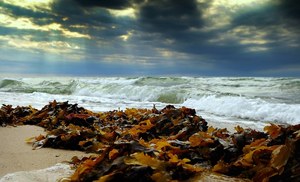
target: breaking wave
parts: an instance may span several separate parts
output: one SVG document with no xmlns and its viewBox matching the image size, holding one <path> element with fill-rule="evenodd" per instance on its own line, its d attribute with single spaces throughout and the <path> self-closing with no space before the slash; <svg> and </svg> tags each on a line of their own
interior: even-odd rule
<svg viewBox="0 0 300 182">
<path fill-rule="evenodd" d="M 76 89 L 76 85 L 77 85 L 76 81 L 72 80 L 70 82 L 64 83 L 58 81 L 54 81 L 48 80 L 35 83 L 33 81 L 33 83 L 27 80 L 28 81 L 21 79 L 17 80 L 11 79 L 2 79 L 0 82 L 0 91 L 5 92 L 29 93 L 39 92 L 43 93 L 56 94 L 72 94 Z"/>
<path fill-rule="evenodd" d="M 74 78 L 59 77 L 55 78 L 0 78 L 0 94 L 5 95 L 0 101 L 3 103 L 10 102 L 17 97 L 23 97 L 17 102 L 31 103 L 35 99 L 39 102 L 54 98 L 68 100 L 87 105 L 91 108 L 98 108 L 101 106 L 105 109 L 118 108 L 122 103 L 124 107 L 136 107 L 151 106 L 155 104 L 165 105 L 170 104 L 195 108 L 197 111 L 209 113 L 213 115 L 225 117 L 233 117 L 248 120 L 296 124 L 300 122 L 300 79 L 294 78 L 258 78 L 238 77 L 234 78 L 218 77 L 115 77 L 98 77 L 90 78 L 86 77 Z M 23 94 L 32 94 L 26 96 Z M 25 101 L 30 98 L 33 99 Z"/>
<path fill-rule="evenodd" d="M 229 96 L 219 97 L 212 95 L 210 96 L 204 96 L 198 100 L 190 99 L 184 102 L 183 105 L 190 107 L 195 108 L 201 112 L 202 111 L 215 114 L 221 116 L 232 117 L 249 120 L 260 121 L 268 123 L 268 122 L 272 122 L 292 124 L 300 124 L 300 104 L 269 103 L 261 99 L 249 99 L 242 97 L 233 97 Z"/>
</svg>

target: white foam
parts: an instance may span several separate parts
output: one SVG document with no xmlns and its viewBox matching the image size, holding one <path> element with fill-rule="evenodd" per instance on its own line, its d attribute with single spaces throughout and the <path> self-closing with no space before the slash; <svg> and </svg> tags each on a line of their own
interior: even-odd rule
<svg viewBox="0 0 300 182">
<path fill-rule="evenodd" d="M 50 181 L 52 182 L 60 180 L 60 179 L 70 177 L 74 172 L 75 171 L 70 168 L 70 166 L 66 164 L 59 163 L 54 166 L 44 169 L 35 170 L 29 171 L 21 171 L 13 173 L 10 173 L 4 176 L 0 179 L 0 182 L 35 182 Z"/>
<path fill-rule="evenodd" d="M 300 120 L 300 105 L 298 104 L 270 103 L 258 98 L 256 99 L 251 99 L 243 97 L 227 96 L 218 97 L 214 95 L 204 96 L 197 100 L 193 99 L 189 99 L 184 102 L 183 105 L 207 112 L 222 116 L 233 117 L 251 120 L 270 122 L 275 122 L 293 124 L 299 124 Z"/>
</svg>

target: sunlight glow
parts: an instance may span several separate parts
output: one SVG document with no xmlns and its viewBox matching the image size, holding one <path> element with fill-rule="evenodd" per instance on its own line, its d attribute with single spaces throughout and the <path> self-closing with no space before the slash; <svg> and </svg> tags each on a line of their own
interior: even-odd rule
<svg viewBox="0 0 300 182">
<path fill-rule="evenodd" d="M 170 58 L 168 59 L 175 57 L 178 59 L 182 59 L 183 60 L 188 58 L 188 55 L 184 53 L 178 52 L 163 48 L 158 48 L 154 49 L 159 53 L 159 55 L 163 56 L 165 58 Z"/>
<path fill-rule="evenodd" d="M 260 0 L 230 0 L 226 2 L 231 5 L 246 5 L 255 3 L 260 2 L 262 1 Z"/>
<path fill-rule="evenodd" d="M 234 15 L 238 14 L 239 12 L 240 11 L 246 8 L 258 8 L 263 6 L 272 1 L 273 0 L 213 0 L 208 8 L 203 10 L 203 13 L 202 17 L 207 21 L 208 26 L 204 28 L 205 31 L 209 31 L 220 28 L 224 27 L 230 24 Z M 198 0 L 198 2 L 202 2 L 202 0 Z"/>
<path fill-rule="evenodd" d="M 7 3 L 17 6 L 23 7 L 25 8 L 37 10 L 39 8 L 50 10 L 51 9 L 50 7 L 50 3 L 54 1 L 52 0 L 4 0 L 5 3 Z"/>
<path fill-rule="evenodd" d="M 62 41 L 33 41 L 30 36 L 18 36 L 14 37 L 10 36 L 0 36 L 0 41 L 6 41 L 10 46 L 18 48 L 36 50 L 42 50 L 48 52 L 56 53 L 69 52 L 72 50 L 77 50 L 81 48 L 77 45 Z"/>
<path fill-rule="evenodd" d="M 271 1 L 272 0 L 215 0 L 211 3 L 214 5 L 221 5 L 229 7 L 233 7 L 250 6 L 259 6 Z"/>
<path fill-rule="evenodd" d="M 253 26 L 252 27 L 248 26 L 240 26 L 228 31 L 221 34 L 215 38 L 210 40 L 209 42 L 213 44 L 223 45 L 229 42 L 233 42 L 241 45 L 245 45 L 246 51 L 251 52 L 257 52 L 266 51 L 270 49 L 266 46 L 273 41 L 267 38 L 267 34 L 264 30 L 260 30 Z"/>
<path fill-rule="evenodd" d="M 89 39 L 92 38 L 88 35 L 83 34 L 76 32 L 69 31 L 68 29 L 62 27 L 61 24 L 56 23 L 52 23 L 47 25 L 39 26 L 35 24 L 28 18 L 17 18 L 9 16 L 4 14 L 0 14 L 0 18 L 2 21 L 0 22 L 0 26 L 1 25 L 5 27 L 11 27 L 19 29 L 35 30 L 46 31 L 59 31 L 65 36 L 71 38 L 85 38 Z"/>
<path fill-rule="evenodd" d="M 127 34 L 119 36 L 122 40 L 126 42 L 132 35 L 134 33 L 132 31 L 128 31 Z"/>
<path fill-rule="evenodd" d="M 0 45 L 5 43 L 5 47 L 8 48 L 15 48 L 21 50 L 25 50 L 34 54 L 38 54 L 42 52 L 54 54 L 52 55 L 59 55 L 64 54 L 65 57 L 75 61 L 82 60 L 83 56 L 81 54 L 77 54 L 84 48 L 79 47 L 79 45 L 78 45 L 64 41 L 36 41 L 32 40 L 33 36 L 0 36 Z"/>
<path fill-rule="evenodd" d="M 108 11 L 113 15 L 119 17 L 125 17 L 136 18 L 135 14 L 135 10 L 133 8 L 130 8 L 122 10 L 118 10 L 108 9 Z"/>
<path fill-rule="evenodd" d="M 261 46 L 253 46 L 255 47 L 251 47 L 247 48 L 247 52 L 259 52 L 268 51 L 269 49 L 269 48 Z"/>
</svg>

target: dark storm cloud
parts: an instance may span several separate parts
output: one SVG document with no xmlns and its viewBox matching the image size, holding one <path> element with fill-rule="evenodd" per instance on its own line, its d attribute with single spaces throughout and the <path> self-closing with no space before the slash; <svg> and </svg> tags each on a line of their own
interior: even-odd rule
<svg viewBox="0 0 300 182">
<path fill-rule="evenodd" d="M 83 14 L 83 9 L 73 0 L 54 0 L 51 4 L 51 8 L 54 13 L 60 16 L 67 16 L 71 14 L 72 15 L 76 15 L 80 16 L 85 14 Z"/>
<path fill-rule="evenodd" d="M 73 0 L 56 0 L 52 2 L 51 7 L 52 12 L 56 15 L 56 21 L 66 26 L 72 25 L 73 24 L 88 25 L 92 25 L 95 20 L 95 18 L 91 18 L 91 12 L 85 11 L 85 9 L 83 8 Z M 108 14 L 107 13 L 104 9 L 104 11 L 98 14 L 99 21 L 101 22 L 105 22 L 110 21 L 110 17 L 106 15 Z"/>
<path fill-rule="evenodd" d="M 100 7 L 104 8 L 115 9 L 119 10 L 124 9 L 131 7 L 135 5 L 138 5 L 144 2 L 146 0 L 92 0 L 94 1 L 88 0 L 73 0 L 76 2 L 81 6 L 86 7 Z"/>
<path fill-rule="evenodd" d="M 127 33 L 127 31 L 131 30 L 136 28 L 136 22 L 128 17 L 115 17 L 109 12 L 105 6 L 110 4 L 113 6 L 123 7 L 123 1 L 80 1 L 80 3 L 75 0 L 55 0 L 51 6 L 52 10 L 56 15 L 56 21 L 69 30 L 88 34 L 93 37 L 96 37 L 103 40 L 104 39 L 111 40 Z M 73 26 L 74 25 L 81 25 L 85 26 L 84 28 Z M 125 3 L 129 5 L 129 2 Z"/>
<path fill-rule="evenodd" d="M 266 56 L 265 53 L 256 59 L 267 61 L 268 65 L 273 64 L 273 66 L 276 66 L 292 64 L 299 64 L 299 60 L 298 56 L 292 54 L 299 49 L 300 35 L 300 10 L 300 6 L 297 0 L 280 0 L 275 3 L 271 3 L 265 6 L 254 9 L 250 9 L 242 11 L 233 21 L 230 27 L 231 29 L 235 27 L 242 26 L 256 27 L 256 31 L 264 32 L 264 39 L 269 41 L 263 45 L 269 49 Z M 248 58 L 253 56 L 255 54 L 251 54 L 247 55 Z"/>
<path fill-rule="evenodd" d="M 58 17 L 63 18 L 69 18 L 65 23 L 86 25 L 90 25 L 90 26 L 116 23 L 119 18 L 113 16 L 107 9 L 123 9 L 129 7 L 133 5 L 133 1 L 138 3 L 138 0 L 134 0 L 131 2 L 124 0 L 105 0 L 107 1 L 99 0 L 90 1 L 80 0 L 54 0 L 51 6 L 52 10 Z M 122 21 L 118 22 L 119 23 Z"/>
<path fill-rule="evenodd" d="M 286 16 L 297 20 L 298 22 L 300 19 L 300 5 L 299 0 L 280 0 L 279 6 L 279 10 L 283 12 Z"/>
<path fill-rule="evenodd" d="M 188 0 L 184 1 L 180 0 L 152 0 L 148 1 L 140 7 L 139 14 L 138 13 L 139 18 L 139 22 L 143 28 L 147 31 L 152 31 L 165 34 L 166 35 L 175 36 L 175 34 L 185 31 L 192 27 L 200 27 L 204 24 L 201 18 L 201 11 L 197 8 L 198 6 L 196 0 Z"/>
<path fill-rule="evenodd" d="M 116 9 L 123 9 L 130 6 L 132 4 L 127 0 L 92 0 L 94 1 L 88 0 L 73 0 L 75 1 L 82 6 L 89 7 L 93 7 L 97 6 L 105 8 Z"/>
<path fill-rule="evenodd" d="M 206 33 L 196 31 L 192 31 L 192 29 L 200 29 L 204 26 L 205 22 L 202 16 L 203 14 L 203 10 L 208 7 L 210 3 L 200 3 L 195 0 L 188 0 L 184 1 L 180 0 L 153 0 L 142 3 L 138 6 L 139 8 L 137 12 L 137 22 L 138 30 L 143 35 L 140 37 L 140 41 L 148 42 L 147 44 L 152 46 L 152 47 L 165 49 L 181 53 L 192 54 L 198 55 L 204 52 L 202 49 L 205 43 L 208 39 L 208 34 L 210 37 L 211 33 L 210 32 Z"/>
<path fill-rule="evenodd" d="M 216 66 L 232 72 L 240 72 L 239 75 L 243 73 L 251 73 L 259 70 L 276 69 L 284 66 L 285 65 L 299 65 L 299 56 L 298 54 L 300 38 L 300 34 L 299 13 L 300 15 L 299 3 L 294 0 L 283 0 L 269 3 L 263 6 L 247 8 L 238 10 L 232 17 L 233 21 L 229 24 L 206 35 L 208 40 L 215 37 L 218 35 L 224 36 L 229 35 L 231 38 L 220 41 L 221 44 L 206 43 L 201 45 L 196 40 L 194 45 L 198 46 L 199 55 L 206 54 L 210 58 L 217 61 Z M 248 51 L 261 46 L 267 49 L 264 51 Z M 191 52 L 192 48 L 192 44 L 184 48 L 187 51 Z M 233 32 L 242 28 L 250 31 L 247 33 L 242 31 Z M 249 41 L 253 40 L 253 43 L 244 44 L 240 41 L 245 41 Z M 255 39 L 264 41 L 264 43 L 255 43 Z M 197 55 L 197 49 L 193 52 Z"/>
<path fill-rule="evenodd" d="M 125 33 L 130 28 L 129 25 L 132 26 L 133 22 L 128 18 L 118 18 L 113 16 L 107 9 L 99 7 L 97 2 L 94 6 L 92 6 L 92 3 L 89 3 L 90 6 L 83 6 L 79 4 L 73 0 L 55 0 L 51 6 L 52 10 L 56 15 L 56 21 L 62 24 L 66 28 L 80 32 L 83 31 L 91 36 L 100 37 L 103 39 L 107 38 L 111 38 L 114 36 L 119 36 Z M 123 29 L 111 29 L 111 27 L 117 25 Z M 72 25 L 81 25 L 86 27 L 84 28 L 77 28 Z M 93 9 L 92 7 L 97 7 Z M 98 1 L 91 1 L 96 2 Z"/>
<path fill-rule="evenodd" d="M 271 25 L 278 24 L 280 14 L 279 13 L 276 8 L 277 7 L 271 6 L 266 6 L 268 7 L 263 7 L 252 9 L 243 10 L 241 13 L 234 18 L 232 26 L 246 25 L 263 26 L 263 27 L 266 26 Z"/>
<path fill-rule="evenodd" d="M 257 8 L 253 8 L 241 11 L 239 15 L 234 19 L 233 24 L 238 25 L 249 25 L 260 26 L 264 27 L 272 25 L 284 24 L 298 28 L 300 27 L 300 4 L 298 0 L 279 0 L 281 1 L 276 1 L 276 3 L 271 3 L 265 6 L 264 6 Z"/>
</svg>

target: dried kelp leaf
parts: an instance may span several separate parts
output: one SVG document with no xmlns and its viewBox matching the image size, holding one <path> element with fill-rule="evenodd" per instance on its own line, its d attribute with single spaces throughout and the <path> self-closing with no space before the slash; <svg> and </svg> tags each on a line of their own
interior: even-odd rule
<svg viewBox="0 0 300 182">
<path fill-rule="evenodd" d="M 267 166 L 268 167 L 264 167 L 259 170 L 253 178 L 253 181 L 258 182 L 268 182 L 270 177 L 274 176 L 278 173 L 271 167 Z"/>
<path fill-rule="evenodd" d="M 272 139 L 276 139 L 279 135 L 281 135 L 282 128 L 279 126 L 271 123 L 269 126 L 265 126 L 264 129 L 264 131 L 266 131 Z"/>
<path fill-rule="evenodd" d="M 236 132 L 240 134 L 244 132 L 244 128 L 242 128 L 242 127 L 238 125 L 233 128 L 237 131 Z"/>
<path fill-rule="evenodd" d="M 270 178 L 274 176 L 282 174 L 283 170 L 284 172 L 284 167 L 290 157 L 289 149 L 284 145 L 279 145 L 281 146 L 273 146 L 269 148 L 273 151 L 272 152 L 270 155 L 270 159 L 271 158 L 266 165 L 258 170 L 257 170 L 256 174 L 253 179 L 256 181 L 269 181 Z"/>
<path fill-rule="evenodd" d="M 194 165 L 186 163 L 182 164 L 182 165 L 184 169 L 192 172 L 197 173 L 201 172 L 206 171 L 206 169 L 198 165 Z"/>
<path fill-rule="evenodd" d="M 72 160 L 73 165 L 77 166 L 76 167 L 76 169 L 72 176 L 70 178 L 71 180 L 69 181 L 85 181 L 85 176 L 89 174 L 92 170 L 93 172 L 94 167 L 98 167 L 96 166 L 106 160 L 108 148 L 100 155 L 95 157 L 95 156 L 86 157 L 82 159 L 81 160 L 76 157 L 73 157 Z"/>
<path fill-rule="evenodd" d="M 195 134 L 190 137 L 189 140 L 191 146 L 194 147 L 201 146 L 199 147 L 207 146 L 214 143 L 214 141 L 213 137 L 209 134 L 205 132 L 199 132 Z"/>
<path fill-rule="evenodd" d="M 151 140 L 149 143 L 155 144 L 154 147 L 157 151 L 164 151 L 168 150 L 165 148 L 172 148 L 172 145 L 167 141 L 169 140 L 163 139 L 153 139 L 155 140 Z"/>
<path fill-rule="evenodd" d="M 109 153 L 109 159 L 112 160 L 116 159 L 119 155 L 119 150 L 116 149 L 112 149 Z"/>
<path fill-rule="evenodd" d="M 144 133 L 148 130 L 152 128 L 154 126 L 151 122 L 150 120 L 146 120 L 141 122 L 137 125 L 136 125 L 129 130 L 129 134 L 133 136 L 133 137 L 137 137 L 140 135 L 138 134 Z"/>
<path fill-rule="evenodd" d="M 182 165 L 188 163 L 186 162 L 190 162 L 190 159 L 185 158 L 183 159 L 179 159 L 177 155 L 176 154 L 168 153 L 169 161 L 171 163 L 173 163 L 177 165 Z"/>
<path fill-rule="evenodd" d="M 286 164 L 287 163 L 290 156 L 290 150 L 287 146 L 283 145 L 280 146 L 276 148 L 276 149 L 272 151 L 272 158 L 270 162 L 270 166 L 280 172 L 279 173 L 280 175 L 283 171 L 283 169 Z"/>
<path fill-rule="evenodd" d="M 45 137 L 45 136 L 40 134 L 41 135 L 35 137 L 33 138 L 37 141 L 40 141 L 46 138 Z"/>
<path fill-rule="evenodd" d="M 12 105 L 6 105 L 4 103 L 0 109 L 0 126 L 13 125 L 22 125 L 24 122 L 24 118 L 26 118 L 30 116 L 34 113 L 37 112 L 37 109 L 35 109 L 30 106 L 26 107 L 22 107 L 18 106 L 15 108 L 12 107 Z"/>
<path fill-rule="evenodd" d="M 263 146 L 257 146 L 253 148 L 252 149 L 252 150 L 247 153 L 238 160 L 235 162 L 235 166 L 250 167 L 252 167 L 263 161 L 260 160 L 263 160 L 263 156 L 268 156 L 267 157 L 268 163 L 271 158 L 270 157 L 270 156 L 272 152 L 278 146 L 273 147 Z M 262 158 L 259 157 L 261 157 L 262 155 Z"/>
<path fill-rule="evenodd" d="M 153 174 L 152 173 L 151 179 L 156 182 L 164 182 L 171 181 L 172 178 L 169 173 L 168 173 L 164 171 L 161 171 L 157 172 Z"/>
<path fill-rule="evenodd" d="M 149 166 L 153 169 L 163 169 L 165 167 L 163 162 L 156 159 L 150 156 L 143 153 L 135 153 L 131 155 L 131 156 L 124 159 L 125 164 L 130 165 L 138 165 Z"/>
<path fill-rule="evenodd" d="M 258 139 L 252 142 L 251 144 L 247 145 L 243 148 L 243 152 L 246 153 L 248 153 L 254 149 L 261 146 L 267 146 L 268 142 L 265 138 L 261 138 L 263 139 Z"/>
<path fill-rule="evenodd" d="M 215 164 L 211 170 L 214 172 L 221 173 L 225 174 L 229 172 L 228 171 L 229 164 L 226 163 L 222 160 L 220 160 L 216 165 Z"/>
</svg>

